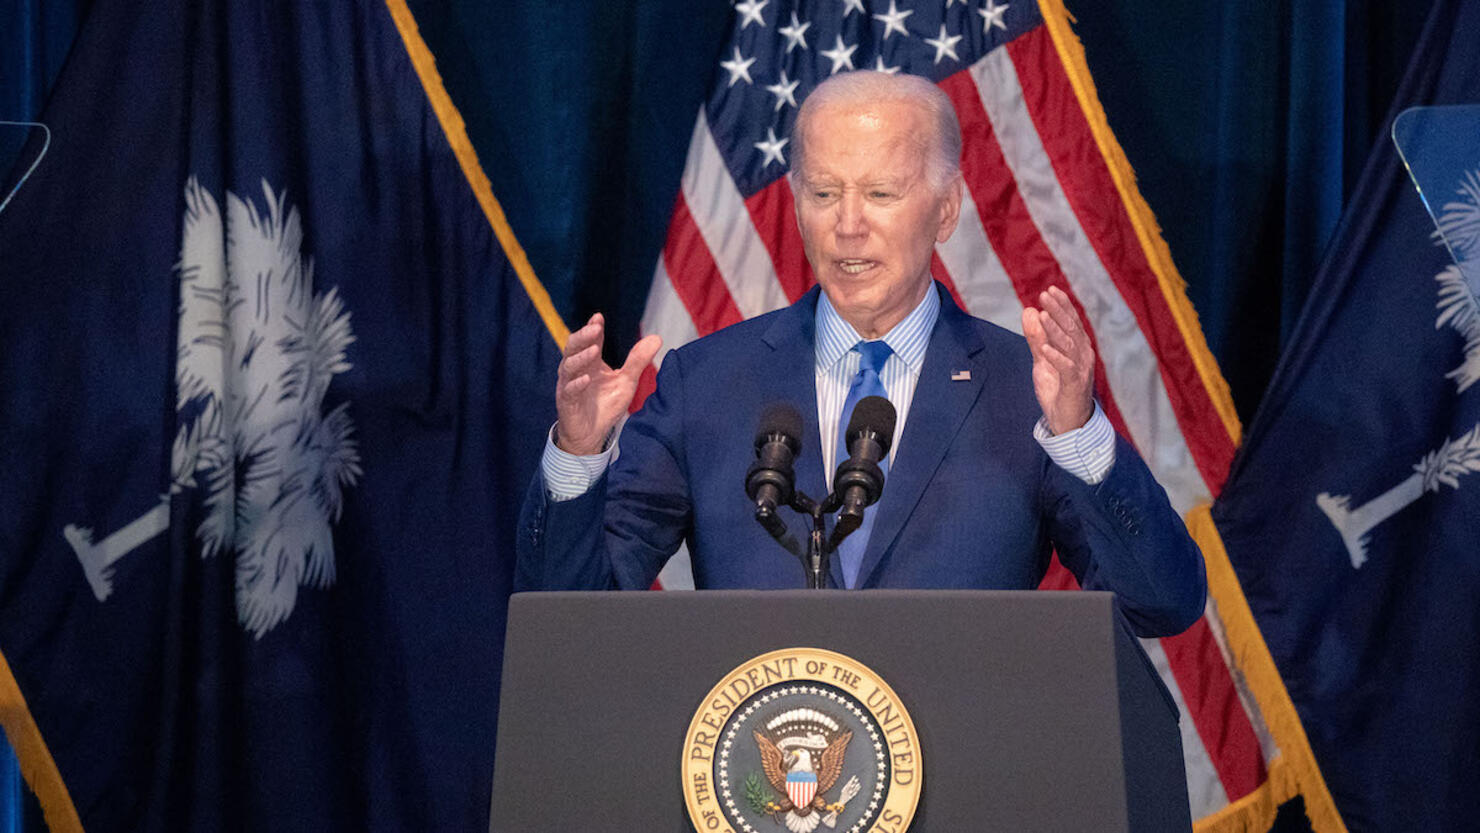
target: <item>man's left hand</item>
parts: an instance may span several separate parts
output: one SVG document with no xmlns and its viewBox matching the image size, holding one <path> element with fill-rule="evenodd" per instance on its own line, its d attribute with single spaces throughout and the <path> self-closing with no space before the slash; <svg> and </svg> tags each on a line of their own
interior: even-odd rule
<svg viewBox="0 0 1480 833">
<path fill-rule="evenodd" d="M 1023 331 L 1028 341 L 1033 358 L 1032 374 L 1036 395 L 1050 431 L 1056 435 L 1083 427 L 1093 414 L 1093 373 L 1095 356 L 1092 344 L 1067 294 L 1057 287 L 1052 287 L 1038 295 L 1041 308 L 1025 307 L 1022 317 Z"/>
</svg>

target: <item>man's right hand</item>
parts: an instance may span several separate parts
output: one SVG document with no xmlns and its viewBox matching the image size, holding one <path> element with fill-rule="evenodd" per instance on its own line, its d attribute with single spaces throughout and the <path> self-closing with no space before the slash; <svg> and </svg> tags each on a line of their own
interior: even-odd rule
<svg viewBox="0 0 1480 833">
<path fill-rule="evenodd" d="M 604 318 L 597 312 L 581 329 L 572 333 L 566 343 L 558 372 L 556 391 L 557 422 L 556 445 L 569 454 L 588 455 L 601 452 L 611 431 L 631 405 L 641 375 L 661 347 L 662 341 L 659 335 L 647 335 L 633 347 L 621 368 L 613 369 L 603 361 Z"/>
</svg>

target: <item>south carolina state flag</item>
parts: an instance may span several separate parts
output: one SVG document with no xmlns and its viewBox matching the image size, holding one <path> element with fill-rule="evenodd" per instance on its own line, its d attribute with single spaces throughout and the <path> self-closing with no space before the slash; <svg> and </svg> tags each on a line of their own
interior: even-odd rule
<svg viewBox="0 0 1480 833">
<path fill-rule="evenodd" d="M 553 413 L 549 396 L 562 328 L 509 233 L 410 17 L 402 3 L 100 2 L 92 8 L 44 115 L 52 145 L 0 220 L 0 715 L 54 831 L 486 830 L 514 513 Z"/>
<path fill-rule="evenodd" d="M 1455 170 L 1424 190 L 1453 251 L 1446 248 L 1385 128 L 1335 235 L 1300 322 L 1211 516 L 1268 651 L 1254 639 L 1235 638 L 1236 648 L 1319 833 L 1326 831 L 1455 831 L 1480 829 L 1480 649 L 1480 363 L 1480 316 L 1472 288 L 1480 285 L 1480 149 L 1473 120 L 1459 143 L 1469 145 Z M 1439 1 L 1435 6 L 1388 120 L 1413 105 L 1475 104 L 1480 98 L 1480 6 Z"/>
</svg>

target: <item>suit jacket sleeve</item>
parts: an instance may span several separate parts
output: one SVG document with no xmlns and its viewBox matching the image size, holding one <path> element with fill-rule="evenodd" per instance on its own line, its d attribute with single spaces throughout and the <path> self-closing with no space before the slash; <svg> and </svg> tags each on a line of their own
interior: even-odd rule
<svg viewBox="0 0 1480 833">
<path fill-rule="evenodd" d="M 566 501 L 550 501 L 542 474 L 537 472 L 526 496 L 520 517 L 515 580 L 515 590 L 648 589 L 664 564 L 681 543 L 692 523 L 692 506 L 686 478 L 682 440 L 683 375 L 679 351 L 670 351 L 659 370 L 657 387 L 638 414 L 629 419 L 620 436 L 620 450 L 609 471 L 582 496 Z"/>
<path fill-rule="evenodd" d="M 1203 613 L 1206 595 L 1206 581 L 1202 556 L 1162 489 L 1133 447 L 1118 435 L 1115 462 L 1104 481 L 1091 486 L 1050 463 L 1044 482 L 1044 506 L 1050 533 L 1062 561 L 1085 589 L 1114 591 L 1121 609 L 1137 635 L 1147 637 L 1171 636 L 1188 629 Z"/>
</svg>

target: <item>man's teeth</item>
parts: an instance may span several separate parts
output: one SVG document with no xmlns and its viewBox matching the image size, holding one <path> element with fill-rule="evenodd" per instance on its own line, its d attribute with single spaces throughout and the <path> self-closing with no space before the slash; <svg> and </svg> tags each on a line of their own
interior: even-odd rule
<svg viewBox="0 0 1480 833">
<path fill-rule="evenodd" d="M 872 261 L 860 260 L 845 260 L 840 262 L 840 268 L 844 271 L 851 274 L 855 274 L 863 272 L 872 265 Z"/>
</svg>

